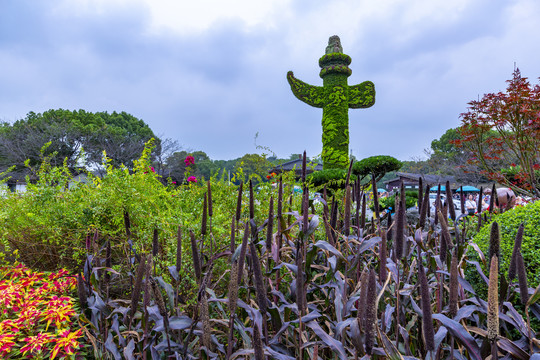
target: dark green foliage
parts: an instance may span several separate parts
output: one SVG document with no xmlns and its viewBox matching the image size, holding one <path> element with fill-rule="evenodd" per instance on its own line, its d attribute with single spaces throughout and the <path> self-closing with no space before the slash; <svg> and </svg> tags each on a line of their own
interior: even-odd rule
<svg viewBox="0 0 540 360">
<path fill-rule="evenodd" d="M 327 189 L 337 189 L 341 188 L 345 182 L 347 171 L 344 169 L 325 169 L 323 170 L 314 172 L 308 175 L 307 179 L 314 187 L 319 188 L 326 185 Z"/>
<path fill-rule="evenodd" d="M 361 178 L 363 178 L 367 176 L 374 175 L 378 182 L 386 173 L 399 170 L 402 166 L 402 162 L 390 156 L 383 155 L 379 155 L 366 158 L 354 163 L 352 171 L 353 173 Z"/>
<path fill-rule="evenodd" d="M 379 198 L 379 207 L 380 211 L 392 208 L 392 212 L 394 212 L 395 202 L 395 193 L 394 195 L 382 198 Z M 406 208 L 410 208 L 417 205 L 418 192 L 411 190 L 405 192 L 406 196 Z M 371 209 L 374 210 L 373 204 Z"/>
<path fill-rule="evenodd" d="M 540 258 L 538 255 L 540 251 L 540 213 L 540 201 L 524 206 L 519 206 L 502 214 L 498 215 L 494 218 L 500 226 L 500 257 L 499 268 L 502 274 L 507 275 L 515 240 L 521 223 L 524 223 L 521 251 L 527 270 L 527 275 L 530 286 L 537 287 L 540 282 Z M 488 254 L 491 224 L 487 223 L 474 238 L 474 242 L 477 243 L 481 250 L 486 254 Z"/>
<path fill-rule="evenodd" d="M 90 166 L 101 165 L 104 150 L 114 165 L 124 164 L 131 169 L 134 160 L 138 158 L 148 140 L 156 137 L 152 131 L 145 122 L 125 112 L 117 113 L 98 112 L 93 113 L 82 110 L 74 111 L 59 109 L 37 113 L 31 112 L 23 119 L 17 121 L 11 125 L 7 124 L 0 126 L 0 167 L 16 165 L 15 175 L 21 179 L 28 173 L 24 163 L 28 158 L 30 166 L 36 166 L 41 162 L 40 150 L 46 143 L 51 142 L 45 153 L 52 156 L 52 165 L 61 166 L 65 160 L 69 169 L 73 171 L 78 169 L 80 148 L 83 147 L 86 155 L 86 163 Z"/>
</svg>

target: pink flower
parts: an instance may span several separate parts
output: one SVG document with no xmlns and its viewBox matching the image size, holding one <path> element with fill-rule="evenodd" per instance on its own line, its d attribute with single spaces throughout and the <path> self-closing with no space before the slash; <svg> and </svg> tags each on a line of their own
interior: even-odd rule
<svg viewBox="0 0 540 360">
<path fill-rule="evenodd" d="M 184 161 L 186 166 L 190 166 L 190 165 L 194 164 L 194 160 L 195 160 L 193 156 L 189 155 L 185 158 L 185 160 Z"/>
<path fill-rule="evenodd" d="M 197 180 L 195 176 L 189 176 L 187 179 L 188 182 L 197 182 Z"/>
<path fill-rule="evenodd" d="M 155 172 L 155 171 L 154 167 L 150 167 L 150 169 L 154 174 Z"/>
</svg>

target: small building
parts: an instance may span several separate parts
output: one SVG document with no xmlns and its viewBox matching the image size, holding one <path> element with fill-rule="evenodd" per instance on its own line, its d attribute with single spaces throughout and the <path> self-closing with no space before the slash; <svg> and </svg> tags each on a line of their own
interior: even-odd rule
<svg viewBox="0 0 540 360">
<path fill-rule="evenodd" d="M 273 168 L 269 170 L 269 173 L 279 174 L 285 171 L 290 171 L 295 170 L 297 176 L 301 176 L 302 170 L 302 165 L 303 159 L 301 158 L 293 160 L 278 165 Z M 309 174 L 315 171 L 319 171 L 323 169 L 323 165 L 318 163 L 313 166 L 313 163 L 308 163 L 306 169 L 306 174 Z"/>
<path fill-rule="evenodd" d="M 419 178 L 422 178 L 423 186 L 429 185 L 434 186 L 438 184 L 444 185 L 448 180 L 453 188 L 457 186 L 454 176 L 445 176 L 426 174 L 417 174 L 411 173 L 397 172 L 395 179 L 388 180 L 383 182 L 385 184 L 385 188 L 390 192 L 395 189 L 399 189 L 402 181 L 406 189 L 414 190 L 418 190 L 419 184 Z"/>
</svg>

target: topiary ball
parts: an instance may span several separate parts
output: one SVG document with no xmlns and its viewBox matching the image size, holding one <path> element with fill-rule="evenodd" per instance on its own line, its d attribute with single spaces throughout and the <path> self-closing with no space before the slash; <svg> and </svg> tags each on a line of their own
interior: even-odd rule
<svg viewBox="0 0 540 360">
<path fill-rule="evenodd" d="M 379 156 L 374 156 L 363 159 L 353 164 L 352 173 L 361 177 L 362 178 L 374 174 L 376 178 L 381 177 L 385 174 L 392 171 L 396 171 L 400 169 L 402 165 L 402 162 L 390 156 L 382 155 L 377 155 Z"/>
</svg>

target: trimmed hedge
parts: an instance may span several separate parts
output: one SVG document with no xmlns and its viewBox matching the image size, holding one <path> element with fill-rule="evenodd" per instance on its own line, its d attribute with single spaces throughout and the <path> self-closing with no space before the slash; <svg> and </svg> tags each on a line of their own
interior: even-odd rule
<svg viewBox="0 0 540 360">
<path fill-rule="evenodd" d="M 337 189 L 341 188 L 346 179 L 347 174 L 347 170 L 341 169 L 326 169 L 324 170 L 316 171 L 312 173 L 307 176 L 307 180 L 312 183 L 316 187 L 322 187 L 326 185 L 328 189 Z"/>
<path fill-rule="evenodd" d="M 507 277 L 509 264 L 513 249 L 515 238 L 520 224 L 524 223 L 524 230 L 521 253 L 523 257 L 527 272 L 528 283 L 529 287 L 537 287 L 540 282 L 540 258 L 538 255 L 540 252 L 540 201 L 524 206 L 519 206 L 502 214 L 496 216 L 492 219 L 498 222 L 500 229 L 500 234 L 501 240 L 500 247 L 501 259 L 499 265 L 500 273 Z M 473 240 L 487 256 L 489 245 L 491 222 L 483 227 Z"/>
<path fill-rule="evenodd" d="M 362 178 L 374 174 L 376 178 L 384 176 L 386 173 L 399 170 L 402 166 L 402 162 L 390 156 L 382 155 L 374 156 L 363 159 L 353 164 L 352 173 L 361 177 Z"/>
</svg>

